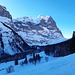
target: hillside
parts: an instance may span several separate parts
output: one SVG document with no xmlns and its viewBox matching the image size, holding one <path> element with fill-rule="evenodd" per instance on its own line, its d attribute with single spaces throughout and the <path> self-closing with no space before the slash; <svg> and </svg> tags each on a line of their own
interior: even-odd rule
<svg viewBox="0 0 75 75">
<path fill-rule="evenodd" d="M 46 56 L 43 52 L 39 54 L 43 57 L 43 58 L 42 58 L 40 63 L 38 63 L 35 65 L 29 63 L 26 65 L 21 66 L 20 64 L 17 66 L 15 66 L 13 60 L 12 62 L 4 63 L 0 64 L 0 71 L 0 75 L 57 75 L 55 74 L 60 75 L 74 75 L 75 73 L 74 69 L 75 71 L 75 65 L 74 67 L 75 61 L 74 60 L 75 54 L 67 55 L 69 56 L 55 58 L 48 56 Z M 10 73 L 6 73 L 6 68 L 9 66 L 12 65 L 14 66 L 14 72 Z M 49 60 L 47 63 L 44 58 L 46 57 L 50 58 L 49 59 Z M 24 60 L 20 60 L 19 63 L 22 61 Z M 4 70 L 1 71 L 2 68 Z M 4 65 L 6 66 L 1 66 Z"/>
<path fill-rule="evenodd" d="M 21 35 L 22 39 L 23 37 L 24 39 L 28 45 L 32 46 L 33 45 L 37 45 L 41 46 L 50 44 L 54 41 L 56 40 L 60 40 L 65 39 L 62 34 L 62 33 L 57 26 L 56 23 L 51 16 L 38 16 L 37 18 L 29 17 L 23 17 L 15 19 L 13 19 L 11 23 L 10 21 L 9 24 L 17 33 Z"/>
<path fill-rule="evenodd" d="M 58 27 L 57 27 L 56 23 L 52 17 L 50 16 L 43 16 L 39 15 L 37 18 L 27 17 L 23 17 L 15 19 L 12 19 L 12 17 L 9 12 L 10 11 L 7 11 L 6 7 L 0 5 L 0 43 L 1 44 L 0 47 L 0 57 L 5 53 L 12 55 L 17 53 L 24 52 L 29 50 L 30 46 L 32 47 L 33 46 L 41 46 L 50 45 L 56 43 L 61 42 L 66 40 L 62 34 L 62 33 Z M 4 24 L 1 23 L 2 21 Z"/>
<path fill-rule="evenodd" d="M 26 48 L 27 50 L 29 46 L 28 47 L 28 43 L 27 45 L 24 40 L 17 34 L 15 30 L 14 30 L 9 26 L 6 24 L 5 25 L 2 23 L 1 22 L 7 22 L 11 20 L 5 17 L 1 17 L 0 15 L 0 56 L 1 58 L 1 54 L 7 53 L 8 54 L 12 55 L 16 53 L 25 52 Z"/>
<path fill-rule="evenodd" d="M 38 16 L 37 18 L 27 17 L 23 17 L 15 19 L 12 19 L 7 16 L 4 15 L 6 14 L 2 14 L 0 17 L 0 57 L 7 57 L 4 55 L 8 54 L 13 55 L 17 53 L 27 52 L 32 51 L 37 52 L 37 48 L 39 47 L 39 51 L 43 51 L 47 48 L 43 48 L 43 46 L 51 45 L 54 44 L 62 42 L 66 40 L 62 34 L 62 33 L 59 28 L 58 28 L 56 23 L 52 17 L 50 16 Z M 53 52 L 54 54 L 57 50 L 58 52 L 58 47 L 56 47 L 52 50 Z M 4 13 L 5 11 L 8 12 L 5 7 L 1 6 L 1 8 L 3 9 Z M 59 48 L 59 52 L 60 50 L 62 48 Z M 64 52 L 66 51 L 65 49 Z M 0 12 L 2 12 L 1 10 Z M 8 15 L 7 13 L 6 15 Z M 9 14 L 10 16 L 10 13 Z"/>
<path fill-rule="evenodd" d="M 39 15 L 37 18 L 29 17 L 28 16 L 22 17 L 15 19 L 13 19 L 11 15 L 7 9 L 6 8 L 6 7 L 0 5 L 0 75 L 75 75 L 75 65 L 74 67 L 75 61 L 74 62 L 75 54 L 75 32 L 73 32 L 73 35 L 71 39 L 66 39 L 63 35 L 61 31 L 57 25 L 54 19 L 50 16 L 43 16 Z"/>
</svg>

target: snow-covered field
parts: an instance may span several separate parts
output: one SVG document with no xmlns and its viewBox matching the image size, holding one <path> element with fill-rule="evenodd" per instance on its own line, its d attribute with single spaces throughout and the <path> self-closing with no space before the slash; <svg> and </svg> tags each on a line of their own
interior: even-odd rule
<svg viewBox="0 0 75 75">
<path fill-rule="evenodd" d="M 23 59 L 21 60 L 19 60 L 19 64 L 16 66 L 14 65 L 14 61 L 5 63 L 1 63 L 0 66 L 0 75 L 75 75 L 75 59 L 74 61 L 75 57 L 75 54 L 72 54 L 67 56 L 54 58 L 55 57 L 47 56 L 43 53 L 45 52 L 41 52 L 40 55 L 41 56 L 43 57 L 40 62 L 40 64 L 38 61 L 36 65 L 28 63 L 29 64 L 24 64 L 22 67 L 20 64 L 21 61 L 22 63 Z M 14 67 L 14 71 L 15 72 L 9 73 L 6 72 L 6 68 L 10 66 L 11 65 L 15 66 Z M 49 59 L 49 61 L 47 62 L 45 61 L 45 57 L 48 57 Z M 29 58 L 30 58 L 30 56 L 26 56 Z"/>
</svg>

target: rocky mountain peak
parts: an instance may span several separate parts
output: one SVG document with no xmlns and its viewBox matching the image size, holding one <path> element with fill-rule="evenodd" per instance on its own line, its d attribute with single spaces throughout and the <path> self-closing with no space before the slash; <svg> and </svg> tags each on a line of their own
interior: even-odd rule
<svg viewBox="0 0 75 75">
<path fill-rule="evenodd" d="M 64 38 L 61 32 L 57 26 L 55 21 L 54 20 L 51 16 L 39 16 L 36 18 L 28 17 L 24 17 L 18 18 L 13 20 L 12 25 L 10 22 L 11 27 L 15 30 L 16 30 L 16 32 L 22 36 L 23 38 L 24 36 L 25 41 L 30 45 L 46 45 L 51 43 L 52 41 L 57 39 L 58 40 Z"/>
<path fill-rule="evenodd" d="M 8 19 L 12 19 L 12 17 L 10 13 L 9 14 L 9 10 L 8 12 L 6 8 L 7 7 L 0 5 L 0 16 L 10 18 Z"/>
<path fill-rule="evenodd" d="M 36 18 L 47 20 L 48 20 L 50 16 L 44 16 L 40 15 Z"/>
</svg>

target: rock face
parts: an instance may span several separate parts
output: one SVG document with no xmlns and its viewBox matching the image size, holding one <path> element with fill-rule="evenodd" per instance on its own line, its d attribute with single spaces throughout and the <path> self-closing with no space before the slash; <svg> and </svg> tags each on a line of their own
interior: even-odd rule
<svg viewBox="0 0 75 75">
<path fill-rule="evenodd" d="M 7 11 L 6 7 L 0 5 L 0 16 L 10 18 L 8 19 L 12 19 L 12 17 L 9 12 L 10 11 Z"/>
<path fill-rule="evenodd" d="M 39 16 L 36 18 L 25 17 L 14 19 L 12 19 L 12 17 L 8 11 L 7 11 L 6 7 L 0 5 L 0 57 L 6 57 L 5 55 L 9 54 L 12 55 L 18 53 L 28 52 L 29 54 L 30 50 L 32 52 L 40 51 L 38 50 L 42 51 L 44 50 L 47 55 L 48 53 L 48 55 L 52 53 L 54 53 L 54 56 L 63 56 L 69 54 L 70 54 L 70 48 L 71 46 L 71 51 L 72 49 L 71 53 L 74 53 L 75 51 L 75 33 L 74 31 L 73 37 L 72 39 L 65 42 L 61 42 L 65 40 L 65 39 L 62 34 L 58 27 L 57 27 L 56 23 L 51 16 Z M 10 20 L 11 19 L 13 20 Z"/>
<path fill-rule="evenodd" d="M 56 23 L 51 16 L 39 16 L 36 18 L 25 17 L 14 19 L 12 23 L 10 22 L 11 27 L 20 35 L 21 35 L 22 39 L 23 37 L 25 41 L 30 45 L 41 45 L 39 46 L 44 45 L 52 44 L 53 41 L 62 39 L 63 38 L 64 38 L 61 32 L 57 26 Z"/>
<path fill-rule="evenodd" d="M 16 30 L 14 30 L 6 24 L 4 23 L 2 23 L 4 22 L 8 22 L 8 18 L 4 17 L 0 17 L 0 21 L 2 21 L 3 19 L 3 22 L 2 22 L 0 22 L 0 57 L 4 54 L 6 53 L 12 55 L 16 53 L 24 52 L 29 48 L 31 47 L 27 45 L 29 44 L 25 43 L 25 41 L 14 31 Z M 5 19 L 6 19 L 6 20 L 5 21 Z"/>
</svg>

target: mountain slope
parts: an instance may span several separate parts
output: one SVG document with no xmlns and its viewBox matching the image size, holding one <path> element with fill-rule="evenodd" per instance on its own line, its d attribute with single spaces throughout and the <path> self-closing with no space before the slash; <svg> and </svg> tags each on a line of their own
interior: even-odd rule
<svg viewBox="0 0 75 75">
<path fill-rule="evenodd" d="M 0 16 L 10 18 L 8 19 L 12 19 L 12 17 L 10 13 L 9 14 L 9 10 L 8 12 L 6 8 L 7 7 L 0 5 Z"/>
<path fill-rule="evenodd" d="M 14 19 L 12 19 L 12 17 L 8 11 L 7 11 L 6 7 L 0 5 L 0 13 L 1 17 L 0 15 L 0 21 L 3 23 L 0 23 L 0 45 L 1 43 L 0 47 L 0 51 L 1 51 L 0 55 L 3 53 L 13 54 L 21 52 L 25 52 L 25 51 L 30 49 L 27 49 L 31 47 L 29 46 L 38 46 L 36 45 L 41 46 L 47 45 L 50 44 L 48 45 L 55 43 L 61 42 L 61 41 L 65 40 L 65 39 L 62 34 L 58 27 L 57 27 L 56 23 L 51 16 L 38 16 L 37 18 L 25 17 Z"/>
<path fill-rule="evenodd" d="M 53 27 L 54 29 L 52 31 L 47 28 L 47 26 L 42 26 L 42 24 L 37 26 L 40 27 L 42 28 L 36 28 L 35 29 L 36 25 L 35 26 L 31 25 L 29 25 L 31 26 L 27 25 L 29 29 L 26 28 L 26 24 L 25 23 L 23 28 L 23 26 L 23 22 L 21 22 L 17 21 L 19 22 L 15 21 L 13 22 L 9 19 L 5 17 L 1 17 L 0 15 L 0 45 L 1 43 L 0 48 L 0 58 L 4 53 L 11 54 L 12 55 L 16 53 L 25 52 L 25 51 L 30 49 L 30 46 L 36 45 L 40 45 L 40 46 L 44 45 L 53 44 L 55 41 L 57 43 L 62 41 L 65 40 L 62 34 L 56 26 L 54 28 L 54 24 Z M 17 27 L 16 23 L 20 26 L 21 27 Z M 18 24 L 18 22 L 21 23 L 22 23 L 22 24 Z"/>
<path fill-rule="evenodd" d="M 61 32 L 57 26 L 55 22 L 51 16 L 38 16 L 37 18 L 25 17 L 15 19 L 11 22 L 9 22 L 10 26 L 22 37 L 23 37 L 26 42 L 30 45 L 32 46 L 33 45 L 41 45 L 39 46 L 44 45 L 50 44 L 53 42 L 51 41 L 60 40 L 64 39 L 64 38 Z"/>
<path fill-rule="evenodd" d="M 17 66 L 14 65 L 14 62 L 12 62 L 4 63 L 0 64 L 1 68 L 0 66 L 0 70 L 4 68 L 4 70 L 0 71 L 0 74 L 3 75 L 75 75 L 75 64 L 74 66 L 75 62 L 75 59 L 74 61 L 75 54 L 73 54 L 63 57 L 57 58 L 53 58 L 49 56 L 49 60 L 47 63 L 44 59 L 44 58 L 46 55 L 45 56 L 43 52 L 39 54 L 44 57 L 42 58 L 40 63 L 38 63 L 35 65 L 28 63 L 27 65 L 21 66 L 20 64 Z M 9 66 L 12 65 L 14 66 L 14 72 L 10 73 L 7 74 L 5 70 L 5 68 L 7 68 Z M 22 60 L 20 61 L 18 62 L 20 63 L 22 61 L 24 61 Z M 4 65 L 6 66 L 1 66 Z"/>
<path fill-rule="evenodd" d="M 21 52 L 25 52 L 26 50 L 26 49 L 30 48 L 29 47 L 22 38 L 22 36 L 21 38 L 19 34 L 18 36 L 18 32 L 17 34 L 11 27 L 4 23 L 2 22 L 8 22 L 9 20 L 9 19 L 4 17 L 0 17 L 0 22 L 1 20 L 0 25 L 0 39 L 1 37 L 0 41 L 0 45 L 1 51 L 0 49 L 0 54 L 3 53 L 12 54 L 10 55 Z"/>
</svg>

